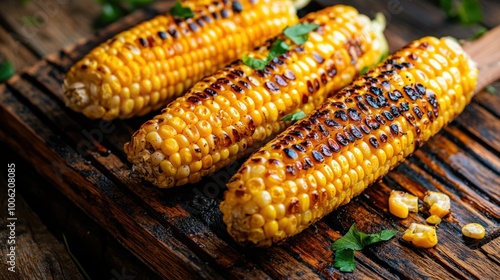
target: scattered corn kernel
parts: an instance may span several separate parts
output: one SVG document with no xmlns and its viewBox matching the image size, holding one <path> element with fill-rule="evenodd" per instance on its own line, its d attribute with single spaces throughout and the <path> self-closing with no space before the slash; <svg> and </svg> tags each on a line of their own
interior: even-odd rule
<svg viewBox="0 0 500 280">
<path fill-rule="evenodd" d="M 424 224 L 411 223 L 409 228 L 405 231 L 402 237 L 405 241 L 411 242 L 413 244 L 418 247 L 429 248 L 434 247 L 438 243 L 438 239 L 435 228 L 431 226 L 423 225 Z"/>
<path fill-rule="evenodd" d="M 64 99 L 67 106 L 93 119 L 102 118 L 106 119 L 127 118 L 138 115 L 142 115 L 159 108 L 180 95 L 197 81 L 236 59 L 244 52 L 254 48 L 280 32 L 285 27 L 295 24 L 298 20 L 295 9 L 289 0 L 271 0 L 251 1 L 247 0 L 229 1 L 204 1 L 186 0 L 181 2 L 183 6 L 191 8 L 195 16 L 186 20 L 175 18 L 170 14 L 160 15 L 148 21 L 139 24 L 119 34 L 95 48 L 68 71 L 64 84 Z"/>
<path fill-rule="evenodd" d="M 407 218 L 410 211 L 411 212 L 418 212 L 418 197 L 402 191 L 398 191 L 392 190 L 389 199 L 389 209 L 390 213 L 400 218 Z"/>
<path fill-rule="evenodd" d="M 483 226 L 477 223 L 469 223 L 462 227 L 462 234 L 467 237 L 476 239 L 480 239 L 484 238 L 485 234 L 485 230 Z"/>
<path fill-rule="evenodd" d="M 442 220 L 439 216 L 435 215 L 430 215 L 432 216 L 429 216 L 426 220 L 427 223 L 435 225 L 439 224 Z"/>
<path fill-rule="evenodd" d="M 426 203 L 430 206 L 429 212 L 433 215 L 435 215 L 439 217 L 439 218 L 443 218 L 445 216 L 450 212 L 451 204 L 449 196 L 443 193 L 438 192 L 428 191 L 425 196 L 423 200 Z"/>
</svg>

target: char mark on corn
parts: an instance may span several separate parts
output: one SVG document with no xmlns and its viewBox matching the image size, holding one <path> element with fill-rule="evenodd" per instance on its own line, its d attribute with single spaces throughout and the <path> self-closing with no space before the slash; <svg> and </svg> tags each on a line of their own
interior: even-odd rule
<svg viewBox="0 0 500 280">
<path fill-rule="evenodd" d="M 308 34 L 308 41 L 302 45 L 296 45 L 282 34 L 246 55 L 258 59 L 266 59 L 269 49 L 276 40 L 282 40 L 291 46 L 288 51 L 270 61 L 263 70 L 255 70 L 239 60 L 196 83 L 186 94 L 168 105 L 161 114 L 145 124 L 135 133 L 130 142 L 125 145 L 124 149 L 138 174 L 159 187 L 169 187 L 197 182 L 203 177 L 216 171 L 260 146 L 268 139 L 282 131 L 287 123 L 280 121 L 284 116 L 299 110 L 308 112 L 323 102 L 329 92 L 333 92 L 350 83 L 356 74 L 364 68 L 377 62 L 383 53 L 384 39 L 380 32 L 375 31 L 369 19 L 351 7 L 343 6 L 334 6 L 318 12 L 307 15 L 301 21 L 316 23 L 320 27 Z M 356 40 L 359 49 L 354 62 L 349 54 L 347 40 Z"/>
<path fill-rule="evenodd" d="M 379 179 L 459 114 L 472 98 L 477 79 L 478 70 L 472 61 L 456 42 L 449 38 L 436 39 L 430 36 L 411 43 L 334 95 L 305 118 L 299 121 L 252 155 L 231 180 L 220 208 L 229 233 L 239 242 L 263 246 L 268 246 L 300 232 L 311 224 L 359 194 L 369 185 Z"/>
<path fill-rule="evenodd" d="M 106 119 L 125 118 L 141 115 L 160 108 L 180 95 L 201 78 L 212 73 L 240 56 L 242 52 L 254 48 L 269 38 L 277 34 L 286 26 L 295 24 L 298 20 L 290 1 L 280 1 L 263 0 L 257 1 L 240 0 L 236 1 L 182 1 L 183 6 L 191 8 L 194 14 L 193 18 L 181 19 L 169 14 L 157 16 L 117 35 L 94 49 L 68 71 L 64 84 L 64 101 L 68 107 L 93 119 L 102 118 Z"/>
</svg>

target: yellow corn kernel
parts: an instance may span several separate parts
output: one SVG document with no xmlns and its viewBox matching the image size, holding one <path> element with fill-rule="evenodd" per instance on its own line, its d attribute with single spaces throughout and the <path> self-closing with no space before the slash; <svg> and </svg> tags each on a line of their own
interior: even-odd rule
<svg viewBox="0 0 500 280">
<path fill-rule="evenodd" d="M 439 224 L 442 220 L 439 216 L 435 215 L 430 215 L 432 216 L 429 216 L 426 220 L 427 223 L 435 225 Z"/>
<path fill-rule="evenodd" d="M 250 57 L 265 58 L 269 53 L 269 46 L 277 39 L 286 41 L 291 47 L 286 56 L 279 56 L 281 62 L 268 69 L 264 75 L 258 70 L 253 69 L 239 60 L 218 71 L 192 86 L 183 97 L 178 98 L 172 102 L 158 115 L 152 121 L 165 120 L 159 125 L 159 134 L 163 140 L 174 138 L 181 149 L 203 139 L 208 143 L 208 148 L 199 145 L 212 159 L 213 166 L 204 165 L 200 171 L 201 178 L 246 155 L 272 136 L 276 135 L 289 124 L 280 120 L 283 116 L 299 110 L 310 111 L 331 93 L 338 90 L 352 81 L 359 69 L 372 65 L 378 62 L 384 50 L 382 45 L 385 40 L 382 33 L 374 31 L 374 24 L 351 7 L 339 5 L 305 16 L 303 21 L 316 23 L 322 26 L 321 30 L 311 32 L 307 43 L 300 47 L 282 34 L 246 55 Z M 136 147 L 143 144 L 143 136 L 137 132 L 132 138 L 125 151 L 138 174 L 154 184 L 174 186 L 178 184 L 173 177 L 163 176 L 158 169 L 148 167 L 152 163 L 144 156 L 155 151 L 147 147 Z M 332 176 L 333 172 L 322 174 L 313 172 L 307 179 L 308 189 L 321 188 L 326 186 L 326 176 Z M 340 164 L 346 170 L 358 163 L 353 153 L 346 153 Z M 178 75 L 174 68 L 192 64 L 183 58 L 182 64 L 169 65 L 170 71 L 164 75 Z M 357 179 L 357 172 L 351 172 L 341 180 L 346 184 Z M 280 181 L 284 170 L 280 174 L 267 176 L 268 184 Z M 229 45 L 239 44 L 237 39 L 230 39 L 216 47 L 228 44 L 224 51 L 228 51 Z M 343 34 L 344 38 L 340 40 L 329 35 L 334 29 Z M 378 166 L 380 159 L 371 164 L 372 159 L 368 159 L 372 169 Z M 352 55 L 352 42 L 356 42 L 356 55 Z M 216 54 L 209 56 L 211 60 L 218 59 Z M 345 52 L 346 56 L 338 57 L 338 52 Z M 384 159 L 387 155 L 377 155 L 376 157 Z M 143 97 L 145 104 L 152 101 Z M 281 5 L 278 9 L 286 9 L 286 5 Z M 346 12 L 352 16 L 342 18 Z M 328 167 L 326 170 L 341 172 Z M 345 28 L 348 24 L 357 28 Z M 282 1 L 272 1 L 273 5 Z M 172 129 L 162 129 L 167 125 Z M 300 60 L 300 67 L 295 67 Z M 212 30 L 217 33 L 222 31 Z M 324 49 L 325 45 L 331 46 Z M 278 23 L 276 29 L 280 29 Z"/>
<path fill-rule="evenodd" d="M 451 204 L 449 196 L 443 193 L 438 192 L 428 191 L 425 196 L 423 200 L 430 207 L 429 212 L 433 215 L 435 215 L 441 218 L 442 218 L 447 215 L 450 211 Z"/>
<path fill-rule="evenodd" d="M 170 14 L 160 15 L 120 33 L 92 50 L 69 70 L 66 76 L 64 98 L 67 105 L 73 110 L 84 113 L 88 118 L 129 118 L 136 115 L 143 115 L 182 94 L 185 88 L 189 88 L 197 81 L 239 57 L 243 52 L 254 48 L 279 32 L 285 27 L 297 23 L 296 11 L 289 0 L 264 0 L 256 2 L 245 0 L 239 1 L 242 7 L 239 13 L 230 13 L 229 17 L 220 17 L 223 11 L 232 10 L 232 1 L 208 3 L 204 1 L 186 0 L 181 4 L 192 8 L 195 17 L 179 22 Z M 110 104 L 106 101 L 120 96 L 124 88 L 130 92 L 130 98 L 119 98 Z M 130 100 L 134 100 L 135 106 L 131 108 L 122 104 L 130 104 Z M 169 26 L 176 26 L 173 34 Z M 209 16 L 209 20 L 199 20 Z M 222 24 L 227 28 L 218 28 Z"/>
<path fill-rule="evenodd" d="M 294 124 L 253 154 L 232 178 L 220 207 L 229 233 L 237 242 L 250 243 L 260 246 L 268 246 L 289 236 L 297 234 L 313 223 L 339 206 L 347 203 L 371 184 L 378 180 L 449 122 L 462 111 L 473 95 L 478 70 L 465 52 L 454 42 L 447 38 L 438 39 L 428 37 L 409 43 L 404 49 L 393 54 L 380 64 L 328 99 L 305 117 Z M 283 204 L 286 209 L 285 216 L 276 219 L 280 229 L 273 237 L 264 236 L 259 240 L 250 237 L 253 230 L 263 230 L 248 227 L 247 216 L 235 199 L 236 194 L 243 196 L 251 193 L 243 187 L 252 177 L 244 174 L 251 174 L 256 170 L 272 170 L 281 176 L 280 181 L 268 180 L 269 173 L 259 172 L 258 176 L 266 182 L 263 192 L 273 190 L 277 187 L 283 188 L 285 196 L 281 202 L 269 201 L 271 205 Z M 403 237 L 420 247 L 433 247 L 438 241 L 434 227 L 413 224 Z M 412 195 L 392 192 L 388 210 L 401 217 L 406 217 L 410 211 L 418 211 L 418 199 Z M 429 192 L 424 201 L 431 205 L 430 213 L 441 217 L 450 212 L 450 199 L 446 195 Z M 432 89 L 432 82 L 444 77 L 454 59 L 459 79 L 455 86 L 436 90 Z M 442 71 L 431 68 L 425 77 L 413 73 L 406 82 L 402 76 L 425 68 L 427 58 L 437 53 L 450 63 L 441 65 Z M 284 221 L 290 221 L 295 220 L 294 224 L 283 225 Z M 448 48 L 450 44 L 456 46 L 452 49 Z M 451 103 L 445 107 L 448 98 Z M 347 50 L 343 55 L 349 56 Z"/>
<path fill-rule="evenodd" d="M 402 237 L 403 240 L 410 242 L 417 247 L 428 248 L 434 247 L 438 243 L 438 239 L 435 228 L 430 226 L 415 223 L 411 223 L 409 228 L 405 231 Z"/>
<path fill-rule="evenodd" d="M 400 218 L 407 218 L 410 211 L 411 212 L 418 212 L 418 198 L 408 193 L 402 191 L 398 191 L 392 190 L 389 199 L 389 209 L 390 213 Z"/>
<path fill-rule="evenodd" d="M 475 239 L 480 239 L 484 238 L 485 234 L 485 230 L 483 226 L 477 223 L 469 223 L 462 227 L 462 234 L 467 237 Z"/>
</svg>

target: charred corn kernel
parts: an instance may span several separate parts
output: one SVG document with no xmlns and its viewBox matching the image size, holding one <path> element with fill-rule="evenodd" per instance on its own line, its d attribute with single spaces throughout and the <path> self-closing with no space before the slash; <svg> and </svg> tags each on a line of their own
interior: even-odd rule
<svg viewBox="0 0 500 280">
<path fill-rule="evenodd" d="M 411 153 L 460 113 L 473 96 L 478 70 L 468 56 L 455 41 L 448 38 L 441 39 L 426 37 L 411 43 L 334 95 L 307 116 L 297 122 L 253 154 L 233 177 L 220 206 L 228 231 L 238 242 L 266 246 L 302 231 L 309 225 L 352 199 L 372 183 L 378 180 Z M 254 196 L 244 186 L 251 177 L 244 176 L 255 170 L 276 170 L 278 165 L 284 173 L 283 183 L 277 184 L 265 173 L 259 176 L 264 182 L 265 190 L 273 190 L 277 187 L 282 188 L 286 196 L 281 203 L 270 199 L 259 207 L 283 203 L 287 209 L 284 218 L 295 218 L 297 222 L 292 225 L 285 225 L 281 220 L 278 232 L 272 237 L 266 236 L 259 240 L 249 238 L 254 228 L 249 228 L 249 216 L 236 201 L 239 197 Z M 432 69 L 425 77 L 413 75 L 411 82 L 403 82 L 403 77 L 425 67 L 428 59 L 438 55 L 446 59 L 447 64 L 442 63 L 442 73 Z M 439 93 L 429 87 L 431 81 L 443 76 L 452 69 L 457 77 L 454 87 L 447 90 L 442 89 Z M 436 243 L 435 230 L 425 231 L 416 235 L 415 243 L 420 246 L 429 247 Z M 437 202 L 441 196 L 431 194 L 426 201 L 432 200 L 435 204 L 431 213 L 435 213 L 435 209 L 450 209 Z M 327 181 L 307 179 L 317 171 L 322 172 Z M 454 95 L 454 102 L 460 105 L 443 108 L 447 98 Z M 416 200 L 405 198 L 411 201 L 410 209 L 417 211 Z M 321 197 L 321 186 L 325 184 L 326 198 Z M 399 209 L 401 216 L 406 215 L 405 209 Z M 436 210 L 440 214 L 445 212 Z"/>
<path fill-rule="evenodd" d="M 442 220 L 439 216 L 435 215 L 430 215 L 432 216 L 429 216 L 426 220 L 427 223 L 435 225 L 439 224 Z"/>
<path fill-rule="evenodd" d="M 476 239 L 480 239 L 484 238 L 485 234 L 485 230 L 483 226 L 479 224 L 475 223 L 469 223 L 462 227 L 462 234 L 467 237 Z"/>
<path fill-rule="evenodd" d="M 194 18 L 178 19 L 169 14 L 157 16 L 115 36 L 94 49 L 70 69 L 64 83 L 64 101 L 68 107 L 93 119 L 102 118 L 106 119 L 125 118 L 141 115 L 160 108 L 180 95 L 198 80 L 239 57 L 243 51 L 252 49 L 278 33 L 285 27 L 295 24 L 297 20 L 295 10 L 290 1 L 280 0 L 269 0 L 253 1 L 249 0 L 227 1 L 196 1 L 182 1 L 183 6 L 191 8 L 194 13 Z M 229 41 L 237 43 L 229 45 Z M 130 94 L 124 95 L 124 90 Z"/>
<path fill-rule="evenodd" d="M 428 191 L 425 196 L 423 200 L 424 202 L 430 206 L 429 212 L 433 215 L 435 215 L 441 218 L 442 218 L 447 215 L 450 211 L 451 204 L 449 196 L 443 193 L 438 192 Z"/>
<path fill-rule="evenodd" d="M 157 123 L 160 131 L 166 126 L 171 126 L 176 133 L 180 133 L 186 124 L 199 131 L 195 134 L 209 143 L 208 156 L 212 157 L 212 165 L 204 165 L 200 171 L 200 178 L 220 169 L 224 166 L 247 154 L 266 140 L 283 130 L 287 124 L 281 120 L 285 115 L 300 110 L 309 111 L 314 107 L 322 103 L 328 94 L 348 84 L 361 69 L 377 62 L 384 51 L 385 41 L 378 22 L 370 22 L 366 16 L 358 14 L 355 9 L 345 6 L 336 6 L 305 16 L 303 22 L 318 23 L 321 27 L 310 33 L 307 44 L 297 45 L 282 34 L 276 38 L 286 41 L 290 46 L 290 50 L 269 63 L 263 71 L 250 68 L 241 61 L 237 61 L 194 85 L 186 95 L 175 100 L 150 122 Z M 151 165 L 148 155 L 155 152 L 154 147 L 144 137 L 145 130 L 142 126 L 132 137 L 131 141 L 125 145 L 124 149 L 138 174 L 159 187 L 170 187 L 178 184 L 174 179 L 164 176 L 159 169 Z M 246 55 L 250 57 L 262 58 L 268 55 L 271 41 Z M 159 133 L 163 140 L 180 138 L 179 134 L 170 137 L 167 133 Z M 307 63 L 307 71 L 295 67 L 298 62 Z M 197 115 L 197 120 L 185 118 L 189 111 Z M 343 34 L 343 40 L 337 39 L 333 34 L 334 30 Z M 324 185 L 323 178 L 318 176 L 316 184 Z M 357 26 L 355 30 L 347 29 L 347 25 Z M 281 180 L 279 176 L 271 175 L 277 182 Z M 346 53 L 345 57 L 339 57 L 338 53 Z M 263 176 L 265 168 L 262 173 L 253 177 Z M 187 147 L 178 142 L 180 148 Z M 293 101 L 287 102 L 293 94 Z M 346 160 L 347 168 L 350 163 Z"/>
<path fill-rule="evenodd" d="M 400 218 L 407 218 L 410 211 L 411 212 L 418 212 L 418 198 L 408 193 L 402 191 L 398 191 L 392 190 L 389 199 L 389 209 L 390 213 Z"/>
<path fill-rule="evenodd" d="M 405 231 L 402 237 L 403 240 L 410 242 L 414 245 L 418 247 L 429 248 L 434 247 L 438 243 L 438 239 L 435 228 L 431 226 L 423 225 L 424 224 L 411 223 L 409 228 Z"/>
</svg>

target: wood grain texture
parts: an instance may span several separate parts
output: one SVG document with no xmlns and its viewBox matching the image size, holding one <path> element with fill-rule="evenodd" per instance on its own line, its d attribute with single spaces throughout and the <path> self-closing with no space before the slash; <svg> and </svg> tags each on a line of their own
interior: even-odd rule
<svg viewBox="0 0 500 280">
<path fill-rule="evenodd" d="M 151 116 L 107 123 L 90 121 L 64 107 L 61 96 L 61 84 L 65 71 L 87 51 L 115 33 L 168 8 L 168 4 L 161 3 L 158 7 L 141 11 L 100 32 L 96 36 L 47 57 L 0 88 L 0 137 L 29 162 L 65 196 L 105 229 L 150 269 L 164 278 L 234 278 L 375 279 L 419 279 L 428 278 L 451 279 L 494 279 L 498 274 L 499 265 L 498 249 L 500 230 L 500 145 L 500 112 L 498 95 L 480 92 L 460 117 L 389 174 L 347 205 L 340 208 L 300 234 L 280 245 L 265 249 L 244 248 L 235 243 L 226 232 L 217 206 L 222 198 L 225 183 L 236 170 L 239 164 L 232 165 L 199 183 L 181 188 L 160 190 L 130 175 L 130 164 L 126 161 L 122 146 L 139 125 Z M 452 214 L 438 227 L 439 245 L 429 250 L 417 249 L 400 239 L 401 233 L 391 240 L 356 253 L 357 270 L 352 274 L 341 273 L 332 266 L 333 256 L 330 246 L 355 222 L 363 232 L 373 232 L 388 228 L 404 231 L 411 222 L 425 223 L 423 214 L 410 214 L 408 219 L 402 220 L 390 215 L 386 204 L 391 189 L 406 190 L 422 199 L 427 189 L 447 193 L 452 199 Z M 478 26 L 463 27 L 448 21 L 436 5 L 426 1 L 401 1 L 399 10 L 382 1 L 365 2 L 353 0 L 348 2 L 371 16 L 379 10 L 391 16 L 386 34 L 393 50 L 402 46 L 408 41 L 424 35 L 453 35 L 463 38 L 472 35 Z M 468 222 L 479 222 L 487 228 L 487 238 L 478 242 L 462 239 L 461 227 Z M 317 1 L 326 4 L 330 1 Z"/>
</svg>

